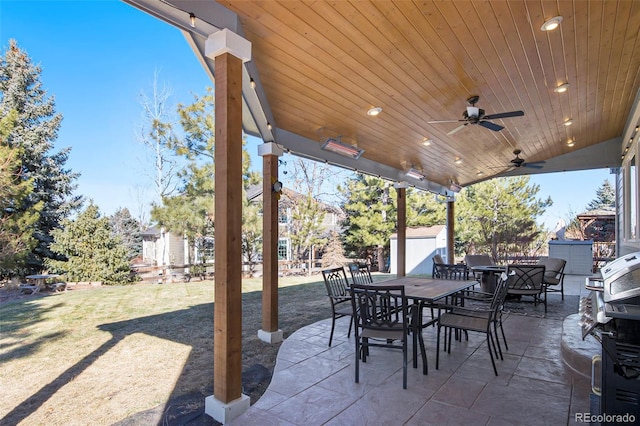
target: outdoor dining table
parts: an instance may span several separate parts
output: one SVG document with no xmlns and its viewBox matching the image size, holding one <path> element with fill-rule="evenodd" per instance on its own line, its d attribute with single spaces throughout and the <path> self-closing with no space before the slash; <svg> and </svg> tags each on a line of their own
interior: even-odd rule
<svg viewBox="0 0 640 426">
<path fill-rule="evenodd" d="M 455 280 L 437 279 L 422 277 L 405 277 L 375 282 L 371 285 L 382 285 L 386 286 L 397 285 L 404 285 L 405 297 L 416 302 L 413 306 L 412 312 L 413 338 L 413 367 L 417 369 L 417 343 L 416 341 L 418 334 L 422 332 L 422 309 L 419 308 L 421 302 L 425 304 L 432 304 L 445 299 L 445 303 L 449 297 L 468 289 L 479 283 L 477 280 Z"/>
<path fill-rule="evenodd" d="M 50 278 L 54 278 L 60 276 L 57 274 L 33 274 L 35 275 L 31 275 L 24 277 L 27 279 L 35 281 L 35 290 L 34 288 L 31 294 L 35 294 L 39 292 L 46 284 L 46 280 Z"/>
</svg>

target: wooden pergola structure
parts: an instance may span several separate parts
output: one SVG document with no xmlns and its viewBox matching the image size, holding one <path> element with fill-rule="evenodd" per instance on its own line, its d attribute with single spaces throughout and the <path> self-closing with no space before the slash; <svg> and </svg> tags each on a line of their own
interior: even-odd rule
<svg viewBox="0 0 640 426">
<path fill-rule="evenodd" d="M 549 0 L 501 1 L 251 1 L 123 0 L 179 29 L 214 82 L 216 90 L 216 245 L 214 375 L 214 395 L 206 399 L 206 412 L 224 424 L 248 407 L 248 398 L 241 393 L 241 305 L 240 248 L 241 188 L 240 163 L 242 131 L 262 139 L 264 198 L 264 266 L 262 339 L 273 341 L 280 339 L 277 306 L 277 195 L 271 186 L 278 175 L 278 157 L 284 151 L 395 181 L 398 189 L 398 275 L 404 275 L 406 189 L 409 185 L 447 197 L 448 245 L 452 254 L 455 193 L 463 187 L 492 177 L 621 166 L 637 148 L 637 129 L 640 124 L 640 2 L 621 0 L 580 2 Z M 323 149 L 330 139 L 338 140 L 362 155 L 351 155 Z M 560 26 L 549 32 L 542 25 L 555 19 Z M 523 161 L 514 163 L 516 149 Z"/>
</svg>

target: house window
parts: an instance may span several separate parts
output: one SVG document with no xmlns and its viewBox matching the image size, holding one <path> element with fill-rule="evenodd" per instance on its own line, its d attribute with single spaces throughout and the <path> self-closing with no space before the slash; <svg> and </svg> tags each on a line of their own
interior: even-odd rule
<svg viewBox="0 0 640 426">
<path fill-rule="evenodd" d="M 281 224 L 287 224 L 289 221 L 289 217 L 288 210 L 290 209 L 286 209 L 282 208 L 284 209 L 279 209 L 278 216 L 278 222 Z"/>
<path fill-rule="evenodd" d="M 288 257 L 289 249 L 289 243 L 288 239 L 279 239 L 278 242 L 278 260 L 289 260 L 289 255 Z"/>
</svg>

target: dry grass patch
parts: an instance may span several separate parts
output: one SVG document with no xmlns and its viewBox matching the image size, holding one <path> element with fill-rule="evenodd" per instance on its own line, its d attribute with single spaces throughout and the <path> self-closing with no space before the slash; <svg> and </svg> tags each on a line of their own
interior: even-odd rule
<svg viewBox="0 0 640 426">
<path fill-rule="evenodd" d="M 121 287 L 106 287 L 29 297 L 3 303 L 0 307 L 0 374 L 4 396 L 0 401 L 0 424 L 20 423 L 56 425 L 117 424 L 149 424 L 153 423 L 182 424 L 188 419 L 196 419 L 189 424 L 212 424 L 209 416 L 200 416 L 204 397 L 213 394 L 213 281 L 196 281 L 188 283 L 149 284 Z M 256 337 L 261 325 L 261 279 L 243 280 L 243 374 L 244 392 L 250 396 L 253 404 L 261 396 L 270 380 L 280 344 L 266 344 Z M 321 276 L 291 277 L 281 279 L 279 297 L 280 326 L 286 337 L 300 327 L 330 317 L 330 310 Z"/>
</svg>

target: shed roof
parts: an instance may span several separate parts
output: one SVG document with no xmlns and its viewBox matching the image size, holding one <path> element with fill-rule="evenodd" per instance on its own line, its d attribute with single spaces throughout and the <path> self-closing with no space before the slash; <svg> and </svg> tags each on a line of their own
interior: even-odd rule
<svg viewBox="0 0 640 426">
<path fill-rule="evenodd" d="M 423 227 L 408 227 L 406 230 L 406 238 L 408 239 L 429 238 L 433 238 L 439 235 L 446 227 L 445 225 L 433 225 L 435 226 Z M 397 239 L 397 233 L 393 233 L 390 238 L 393 239 Z"/>
</svg>

